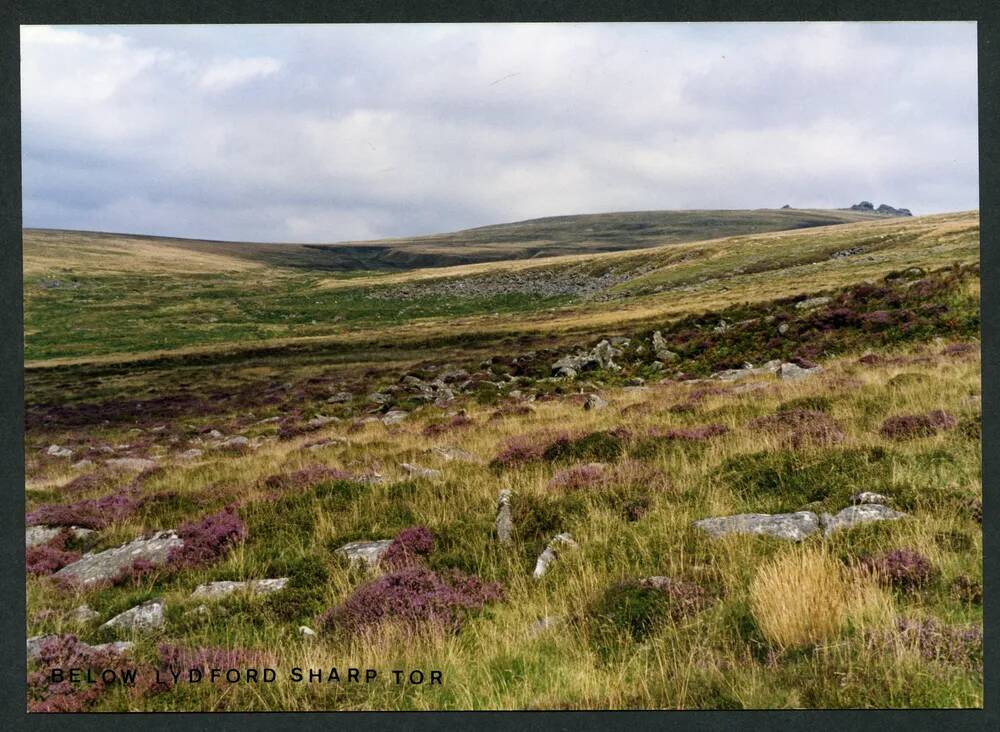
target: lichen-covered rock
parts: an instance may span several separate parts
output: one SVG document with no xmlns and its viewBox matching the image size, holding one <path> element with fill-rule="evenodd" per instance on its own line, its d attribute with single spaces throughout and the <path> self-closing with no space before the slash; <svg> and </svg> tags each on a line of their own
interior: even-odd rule
<svg viewBox="0 0 1000 732">
<path fill-rule="evenodd" d="M 502 489 L 499 494 L 497 507 L 496 526 L 496 530 L 498 538 L 501 544 L 511 544 L 513 537 L 513 522 L 510 504 L 512 493 L 510 489 Z"/>
<path fill-rule="evenodd" d="M 284 589 L 290 579 L 285 577 L 244 581 L 218 581 L 200 585 L 192 593 L 192 598 L 213 599 L 220 599 L 237 592 L 244 592 L 254 595 L 274 593 Z"/>
<path fill-rule="evenodd" d="M 782 363 L 778 372 L 779 377 L 783 380 L 799 380 L 819 373 L 823 370 L 821 366 L 816 366 L 812 368 L 804 368 L 792 363 Z"/>
<path fill-rule="evenodd" d="M 666 341 L 659 330 L 654 332 L 652 339 L 652 348 L 658 360 L 667 363 L 679 360 L 679 355 L 669 349 Z"/>
<path fill-rule="evenodd" d="M 111 579 L 124 570 L 130 568 L 135 561 L 141 559 L 155 566 L 161 566 L 166 563 L 168 555 L 173 548 L 181 548 L 185 542 L 173 531 L 161 531 L 146 539 L 141 538 L 121 546 L 96 553 L 89 553 L 54 573 L 53 577 L 71 580 L 87 585 Z"/>
<path fill-rule="evenodd" d="M 133 471 L 140 472 L 151 469 L 156 467 L 156 462 L 150 459 L 138 458 L 113 458 L 104 460 L 106 465 L 112 468 L 127 471 Z"/>
<path fill-rule="evenodd" d="M 854 527 L 861 524 L 876 521 L 903 519 L 907 514 L 892 509 L 884 505 L 875 503 L 850 506 L 832 516 L 828 514 L 823 514 L 820 519 L 824 529 L 825 535 L 829 535 L 835 531 Z"/>
<path fill-rule="evenodd" d="M 416 478 L 435 479 L 441 477 L 442 473 L 440 470 L 433 469 L 409 463 L 403 463 L 401 466 L 402 470 L 411 476 Z"/>
<path fill-rule="evenodd" d="M 400 410 L 391 410 L 382 417 L 382 423 L 387 426 L 399 424 L 405 420 L 408 416 L 407 412 Z"/>
<path fill-rule="evenodd" d="M 48 456 L 64 458 L 72 457 L 73 453 L 73 450 L 56 444 L 52 444 L 47 448 L 46 453 Z"/>
<path fill-rule="evenodd" d="M 606 408 L 608 405 L 608 401 L 593 392 L 587 396 L 583 406 L 585 410 L 598 410 Z"/>
<path fill-rule="evenodd" d="M 799 541 L 821 529 L 819 517 L 811 511 L 800 511 L 795 513 L 777 514 L 742 514 L 709 518 L 696 521 L 692 524 L 715 538 L 731 534 L 766 535 L 793 541 Z"/>
<path fill-rule="evenodd" d="M 352 565 L 362 565 L 370 569 L 377 567 L 383 556 L 393 542 L 390 538 L 385 540 L 357 541 L 348 543 L 338 548 L 335 553 L 346 557 Z"/>
<path fill-rule="evenodd" d="M 59 526 L 48 526 L 41 525 L 35 526 L 25 527 L 25 548 L 40 545 L 49 542 L 65 529 Z M 98 533 L 94 530 L 75 526 L 71 526 L 67 528 L 75 539 L 87 541 L 94 539 Z"/>
<path fill-rule="evenodd" d="M 102 625 L 101 628 L 112 629 L 120 629 L 142 631 L 149 631 L 159 629 L 165 624 L 164 605 L 162 600 L 152 600 L 129 609 L 115 616 Z"/>
<path fill-rule="evenodd" d="M 533 573 L 533 579 L 540 579 L 547 571 L 560 552 L 566 549 L 573 549 L 578 548 L 578 545 L 573 539 L 571 535 L 567 533 L 562 533 L 555 536 L 548 544 L 538 558 Z"/>
<path fill-rule="evenodd" d="M 862 491 L 851 496 L 851 502 L 854 504 L 887 504 L 891 502 L 891 499 L 885 495 L 869 491 Z"/>
<path fill-rule="evenodd" d="M 801 301 L 796 304 L 794 308 L 801 310 L 808 310 L 817 308 L 828 304 L 832 301 L 830 297 L 822 296 L 810 298 Z"/>
</svg>

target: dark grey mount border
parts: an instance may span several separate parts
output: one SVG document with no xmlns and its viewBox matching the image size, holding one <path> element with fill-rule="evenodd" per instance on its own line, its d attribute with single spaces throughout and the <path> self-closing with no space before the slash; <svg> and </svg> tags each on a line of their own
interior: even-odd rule
<svg viewBox="0 0 1000 732">
<path fill-rule="evenodd" d="M 694 712 L 556 712 L 292 713 L 26 715 L 25 706 L 23 496 L 23 377 L 21 247 L 19 24 L 266 23 L 275 22 L 760 21 L 819 20 L 977 20 L 979 24 L 979 82 L 983 375 L 983 430 L 984 528 L 998 526 L 998 503 L 994 497 L 1000 468 L 997 452 L 987 447 L 1000 443 L 998 424 L 998 324 L 1000 320 L 1000 253 L 997 248 L 1000 178 L 997 122 L 1000 118 L 1000 4 L 994 1 L 818 0 L 715 0 L 670 2 L 605 0 L 431 0 L 418 4 L 401 0 L 352 0 L 346 2 L 242 0 L 9 0 L 0 3 L 0 266 L 0 366 L 0 484 L 9 496 L 0 514 L 0 538 L 5 563 L 0 578 L 0 648 L 5 662 L 0 666 L 0 720 L 9 729 L 81 730 L 116 729 L 166 730 L 181 727 L 191 730 L 296 729 L 333 726 L 361 730 L 400 727 L 427 729 L 474 726 L 479 729 L 516 729 L 521 732 L 539 729 L 594 730 L 759 728 L 784 730 L 847 729 L 979 730 L 1000 729 L 997 631 L 998 541 L 989 529 L 984 532 L 985 636 L 985 710 L 885 710 Z"/>
</svg>

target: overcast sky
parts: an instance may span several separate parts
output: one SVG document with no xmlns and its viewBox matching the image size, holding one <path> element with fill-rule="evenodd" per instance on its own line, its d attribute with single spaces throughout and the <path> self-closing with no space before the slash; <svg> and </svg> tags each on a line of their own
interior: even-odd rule
<svg viewBox="0 0 1000 732">
<path fill-rule="evenodd" d="M 241 240 L 323 242 L 429 233 L 550 215 L 644 209 L 845 207 L 862 199 L 911 208 L 917 214 L 978 208 L 976 27 L 974 23 L 789 23 L 785 24 L 612 24 L 24 27 L 21 34 L 24 225 Z"/>
</svg>

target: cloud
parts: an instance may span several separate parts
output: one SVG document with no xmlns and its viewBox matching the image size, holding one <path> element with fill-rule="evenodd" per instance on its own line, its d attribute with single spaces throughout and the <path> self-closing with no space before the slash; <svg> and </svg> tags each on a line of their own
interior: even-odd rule
<svg viewBox="0 0 1000 732">
<path fill-rule="evenodd" d="M 249 240 L 333 241 L 426 233 L 547 215 L 615 210 L 800 206 L 838 207 L 864 199 L 909 207 L 921 213 L 978 207 L 976 36 L 974 23 L 793 23 L 789 24 L 546 24 L 450 25 L 26 27 L 22 29 L 22 122 L 25 224 Z"/>
</svg>

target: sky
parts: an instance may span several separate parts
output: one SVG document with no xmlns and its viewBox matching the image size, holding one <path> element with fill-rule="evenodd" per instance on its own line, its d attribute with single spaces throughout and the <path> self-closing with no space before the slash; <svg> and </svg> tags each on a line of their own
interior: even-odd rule
<svg viewBox="0 0 1000 732">
<path fill-rule="evenodd" d="M 658 209 L 845 207 L 864 199 L 912 209 L 915 215 L 978 208 L 976 25 L 972 23 L 761 23 L 198 26 L 27 26 L 21 28 L 23 225 L 230 240 L 328 242 L 426 234 L 552 215 Z"/>
</svg>

